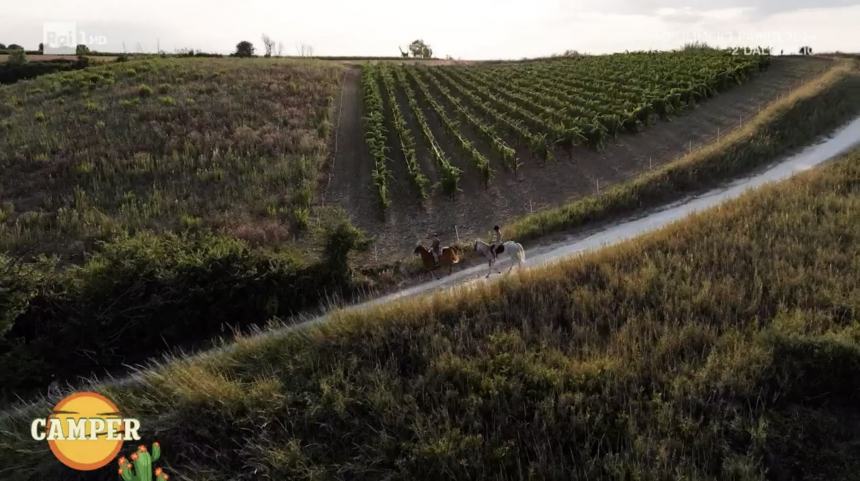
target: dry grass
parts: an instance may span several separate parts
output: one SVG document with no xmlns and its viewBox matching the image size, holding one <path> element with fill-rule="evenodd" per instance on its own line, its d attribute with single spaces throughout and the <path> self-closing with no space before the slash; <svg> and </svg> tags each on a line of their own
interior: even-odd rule
<svg viewBox="0 0 860 481">
<path fill-rule="evenodd" d="M 398 302 L 360 312 L 334 314 L 327 323 L 299 331 L 282 331 L 247 339 L 194 358 L 174 360 L 141 372 L 135 379 L 94 386 L 142 421 L 147 439 L 158 438 L 178 479 L 721 479 L 847 479 L 858 470 L 856 405 L 860 383 L 860 279 L 860 150 L 835 163 L 617 247 L 466 290 Z M 0 471 L 9 479 L 57 479 L 48 449 L 29 441 L 29 419 L 48 410 L 53 398 L 8 412 L 0 420 Z"/>
<path fill-rule="evenodd" d="M 48 76 L 0 88 L 0 166 L 4 173 L 0 180 L 0 250 L 22 255 L 45 253 L 73 257 L 91 248 L 96 241 L 110 240 L 143 230 L 174 231 L 208 229 L 238 235 L 259 243 L 278 243 L 309 229 L 319 167 L 326 155 L 330 127 L 329 112 L 341 68 L 336 64 L 307 61 L 208 59 L 154 59 L 119 63 Z"/>
</svg>

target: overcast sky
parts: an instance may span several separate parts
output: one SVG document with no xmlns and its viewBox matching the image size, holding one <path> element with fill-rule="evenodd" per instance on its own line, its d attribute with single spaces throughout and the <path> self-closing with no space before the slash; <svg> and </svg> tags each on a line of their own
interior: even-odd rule
<svg viewBox="0 0 860 481">
<path fill-rule="evenodd" d="M 5 2 L 0 9 L 0 43 L 21 43 L 28 49 L 36 47 L 43 37 L 43 25 L 47 22 L 76 22 L 79 34 L 91 39 L 91 47 L 103 51 L 152 52 L 159 46 L 168 53 L 185 47 L 228 54 L 239 40 L 250 40 L 261 50 L 260 35 L 265 32 L 284 45 L 284 54 L 295 54 L 300 43 L 312 46 L 316 55 L 395 55 L 413 39 L 422 38 L 432 45 L 437 56 L 474 59 L 535 57 L 571 49 L 593 53 L 677 47 L 688 41 L 701 40 L 717 46 L 766 45 L 792 52 L 802 45 L 811 45 L 815 51 L 860 51 L 860 0 L 823 0 L 809 3 L 796 0 L 729 0 L 676 2 L 655 0 L 433 0 L 425 2 L 380 0 L 232 0 L 152 0 L 145 2 L 106 0 L 42 0 L 30 2 Z"/>
</svg>

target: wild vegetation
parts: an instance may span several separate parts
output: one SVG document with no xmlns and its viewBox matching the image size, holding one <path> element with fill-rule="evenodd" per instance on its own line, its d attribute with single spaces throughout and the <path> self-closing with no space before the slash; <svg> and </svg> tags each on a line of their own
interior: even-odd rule
<svg viewBox="0 0 860 481">
<path fill-rule="evenodd" d="M 332 101 L 342 67 L 336 64 L 274 60 L 152 59 L 124 62 L 46 76 L 0 88 L 0 275 L 0 402 L 42 390 L 50 384 L 93 373 L 115 372 L 167 350 L 202 346 L 212 337 L 316 307 L 330 296 L 349 295 L 355 287 L 346 258 L 351 250 L 366 247 L 365 239 L 333 209 L 315 206 L 319 171 L 328 154 Z M 76 348 L 55 349 L 56 342 L 68 342 Z"/>
<path fill-rule="evenodd" d="M 113 64 L 47 76 L 0 89 L 0 130 L 0 166 L 5 174 L 0 179 L 0 250 L 15 254 L 59 254 L 72 257 L 104 241 L 145 230 L 174 231 L 209 229 L 259 244 L 275 244 L 298 236 L 308 230 L 320 165 L 325 159 L 330 128 L 329 111 L 341 68 L 334 64 L 264 60 L 238 62 L 216 59 L 155 59 Z"/>
<path fill-rule="evenodd" d="M 215 352 L 150 367 L 131 380 L 94 386 L 142 421 L 146 436 L 156 436 L 171 454 L 169 472 L 201 479 L 588 479 L 733 479 L 849 479 L 858 468 L 855 404 L 860 384 L 860 328 L 857 298 L 860 249 L 860 150 L 839 161 L 645 237 L 600 252 L 469 289 L 331 316 L 328 322 L 297 331 L 281 331 L 245 339 Z M 8 479 L 46 479 L 56 474 L 49 453 L 29 438 L 29 420 L 48 411 L 51 399 L 6 412 L 0 425 L 8 440 L 0 445 L 0 472 Z"/>
<path fill-rule="evenodd" d="M 377 90 L 378 71 L 397 79 L 395 88 L 402 92 L 411 111 L 426 150 L 442 172 L 442 186 L 448 194 L 457 191 L 460 173 L 450 160 L 451 156 L 465 155 L 487 183 L 492 175 L 491 165 L 499 164 L 515 171 L 520 164 L 518 151 L 545 160 L 554 160 L 556 148 L 580 145 L 598 148 L 618 133 L 637 131 L 657 117 L 665 118 L 746 80 L 769 65 L 769 57 L 763 54 L 739 55 L 712 49 L 700 49 L 678 52 L 645 52 L 599 56 L 583 56 L 547 59 L 536 61 L 444 66 L 392 66 L 383 64 L 367 66 L 364 83 Z M 450 137 L 457 151 L 446 151 L 439 135 Z M 477 147 L 477 141 L 489 145 L 495 160 Z M 434 132 L 428 120 L 432 116 L 445 130 Z M 466 125 L 479 136 L 472 140 L 460 125 Z M 406 157 L 414 155 L 407 145 Z M 425 197 L 423 190 L 416 187 L 420 196 Z M 393 125 L 402 125 L 395 119 Z"/>
</svg>

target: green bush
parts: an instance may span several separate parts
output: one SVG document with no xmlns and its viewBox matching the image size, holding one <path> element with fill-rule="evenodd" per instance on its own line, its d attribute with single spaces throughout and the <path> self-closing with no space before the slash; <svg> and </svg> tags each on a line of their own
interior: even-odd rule
<svg viewBox="0 0 860 481">
<path fill-rule="evenodd" d="M 318 306 L 324 293 L 351 292 L 351 271 L 347 263 L 348 252 L 364 244 L 361 232 L 344 223 L 329 236 L 326 261 L 318 265 L 303 265 L 290 256 L 252 249 L 241 241 L 206 233 L 181 235 L 145 233 L 107 244 L 83 265 L 58 272 L 40 265 L 16 264 L 6 257 L 0 257 L 0 335 L 0 373 L 0 398 L 22 394 L 47 385 L 52 377 L 63 379 L 76 375 L 115 370 L 126 364 L 140 362 L 167 349 L 195 346 L 214 336 L 253 324 L 262 324 L 275 316 L 284 317 Z M 58 341 L 70 348 L 56 349 Z M 39 359 L 32 366 L 27 359 Z"/>
<path fill-rule="evenodd" d="M 148 97 L 152 96 L 154 92 L 152 88 L 147 85 L 143 84 L 138 87 L 138 95 L 141 97 Z"/>
</svg>

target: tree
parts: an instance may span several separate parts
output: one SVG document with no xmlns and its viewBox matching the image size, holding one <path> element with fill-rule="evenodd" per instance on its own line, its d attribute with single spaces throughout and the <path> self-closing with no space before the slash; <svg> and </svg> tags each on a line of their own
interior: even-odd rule
<svg viewBox="0 0 860 481">
<path fill-rule="evenodd" d="M 277 49 L 277 56 L 279 57 L 283 56 L 284 47 L 283 42 L 278 42 Z"/>
<path fill-rule="evenodd" d="M 414 58 L 422 58 L 427 59 L 432 58 L 433 52 L 431 47 L 426 43 L 420 39 L 412 42 L 409 46 L 409 50 Z"/>
<path fill-rule="evenodd" d="M 40 54 L 44 54 L 44 43 L 39 43 L 38 50 L 38 51 Z"/>
<path fill-rule="evenodd" d="M 5 44 L 1 43 L 0 44 L 0 50 L 5 50 L 7 48 Z"/>
<path fill-rule="evenodd" d="M 23 49 L 10 49 L 7 65 L 13 66 L 26 64 L 27 60 L 25 52 Z"/>
<path fill-rule="evenodd" d="M 262 36 L 262 41 L 264 45 L 265 57 L 271 57 L 275 46 L 275 41 L 265 33 Z"/>
<path fill-rule="evenodd" d="M 11 44 L 9 45 L 8 45 L 7 49 L 11 51 L 12 50 L 24 50 L 24 49 L 21 45 L 15 44 Z"/>
<path fill-rule="evenodd" d="M 299 56 L 304 57 L 313 57 L 313 46 L 303 43 L 301 43 L 296 46 L 296 48 Z"/>
<path fill-rule="evenodd" d="M 238 57 L 253 57 L 255 49 L 252 43 L 247 41 L 240 41 L 236 46 L 236 52 L 233 54 Z"/>
<path fill-rule="evenodd" d="M 90 53 L 89 49 L 86 45 L 82 44 L 78 44 L 76 47 L 76 55 L 81 56 Z"/>
</svg>

